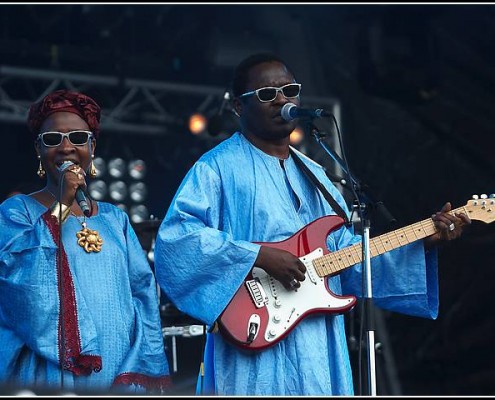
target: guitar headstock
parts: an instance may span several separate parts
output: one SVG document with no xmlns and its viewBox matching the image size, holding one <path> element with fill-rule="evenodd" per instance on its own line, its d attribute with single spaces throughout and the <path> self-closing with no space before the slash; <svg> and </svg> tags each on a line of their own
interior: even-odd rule
<svg viewBox="0 0 495 400">
<path fill-rule="evenodd" d="M 482 221 L 486 223 L 490 223 L 495 221 L 495 194 L 490 194 L 488 197 L 485 193 L 481 195 L 473 195 L 473 199 L 468 201 L 465 207 L 465 211 L 466 211 L 471 220 L 477 220 Z"/>
</svg>

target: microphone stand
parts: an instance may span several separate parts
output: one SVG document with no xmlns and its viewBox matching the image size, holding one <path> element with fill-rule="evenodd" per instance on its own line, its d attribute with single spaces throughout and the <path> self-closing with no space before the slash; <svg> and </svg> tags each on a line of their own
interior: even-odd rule
<svg viewBox="0 0 495 400">
<path fill-rule="evenodd" d="M 370 194 L 366 194 L 364 190 L 367 186 L 359 182 L 352 174 L 344 161 L 324 142 L 321 140 L 328 134 L 320 132 L 318 128 L 311 122 L 309 125 L 311 135 L 315 137 L 320 146 L 329 154 L 345 173 L 351 182 L 351 190 L 359 204 L 360 202 L 361 204 L 358 192 L 367 204 L 370 211 L 374 210 L 378 211 L 379 215 L 390 224 L 396 223 L 396 220 L 386 208 L 382 201 L 376 201 Z M 338 182 L 345 187 L 349 184 L 344 177 Z M 336 121 L 334 121 L 335 125 L 337 126 Z"/>
<path fill-rule="evenodd" d="M 366 281 L 366 287 L 364 299 L 364 325 L 366 330 L 368 370 L 368 385 L 369 395 L 376 396 L 376 378 L 375 347 L 375 323 L 373 311 L 373 299 L 371 277 L 371 260 L 369 243 L 370 237 L 370 221 L 367 214 L 366 205 L 361 202 L 357 192 L 361 192 L 361 186 L 357 180 L 353 177 L 350 171 L 341 158 L 321 140 L 326 134 L 321 133 L 310 118 L 308 123 L 308 127 L 311 134 L 325 151 L 338 163 L 349 179 L 351 184 L 351 189 L 357 203 L 353 207 L 358 209 L 362 230 L 362 243 L 364 274 Z M 347 185 L 346 179 L 341 179 L 341 185 Z M 335 125 L 338 131 L 338 126 L 334 116 L 332 115 Z M 388 212 L 390 221 L 394 220 L 392 216 Z"/>
</svg>

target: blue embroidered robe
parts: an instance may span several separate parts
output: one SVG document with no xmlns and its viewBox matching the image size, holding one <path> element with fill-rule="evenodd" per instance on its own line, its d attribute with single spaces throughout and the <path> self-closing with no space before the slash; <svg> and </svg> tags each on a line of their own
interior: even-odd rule
<svg viewBox="0 0 495 400">
<path fill-rule="evenodd" d="M 283 169 L 279 159 L 266 154 L 254 146 L 241 133 L 236 133 L 202 156 L 187 174 L 177 192 L 159 229 L 155 251 L 155 270 L 158 281 L 166 294 L 180 310 L 212 326 L 253 267 L 260 245 L 253 242 L 274 242 L 284 240 L 319 217 L 336 214 L 325 199 L 296 165 L 291 157 L 283 162 Z M 241 350 L 231 344 L 219 333 L 208 333 L 204 362 L 204 376 L 198 376 L 198 393 L 226 395 L 353 395 L 353 384 L 343 315 L 323 315 L 304 319 L 282 340 L 275 345 L 261 351 Z M 426 254 L 421 240 L 371 259 L 374 302 L 380 307 L 417 316 L 435 318 L 438 311 L 437 259 L 435 249 Z M 361 294 L 361 263 L 327 280 L 334 294 Z M 343 227 L 327 236 L 328 250 L 334 251 L 358 242 L 362 239 L 350 229 Z M 304 161 L 342 207 L 347 210 L 344 199 L 325 174 L 321 166 L 303 157 Z"/>
<path fill-rule="evenodd" d="M 0 383 L 23 387 L 60 388 L 78 393 L 106 393 L 112 388 L 122 388 L 133 391 L 141 391 L 147 388 L 159 390 L 171 384 L 161 329 L 155 277 L 126 214 L 112 204 L 100 202 L 97 215 L 87 219 L 87 228 L 98 231 L 103 241 L 101 251 L 88 253 L 78 245 L 76 233 L 81 230 L 81 222 L 72 214 L 62 226 L 62 245 L 59 252 L 60 230 L 49 210 L 28 195 L 17 195 L 4 201 L 0 206 Z M 65 365 L 63 376 L 60 368 L 61 363 Z"/>
</svg>

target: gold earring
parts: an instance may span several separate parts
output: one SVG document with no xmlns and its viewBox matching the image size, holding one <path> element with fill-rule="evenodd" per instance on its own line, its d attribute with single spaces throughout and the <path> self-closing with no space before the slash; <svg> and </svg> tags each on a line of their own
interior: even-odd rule
<svg viewBox="0 0 495 400">
<path fill-rule="evenodd" d="M 93 161 L 91 163 L 89 174 L 91 178 L 96 178 L 98 172 L 95 166 Z M 92 155 L 93 160 L 94 158 L 94 155 Z"/>
<path fill-rule="evenodd" d="M 39 166 L 37 171 L 37 175 L 38 175 L 40 179 L 44 178 L 45 174 L 46 174 L 45 170 L 43 168 L 40 157 L 38 154 L 39 164 Z"/>
</svg>

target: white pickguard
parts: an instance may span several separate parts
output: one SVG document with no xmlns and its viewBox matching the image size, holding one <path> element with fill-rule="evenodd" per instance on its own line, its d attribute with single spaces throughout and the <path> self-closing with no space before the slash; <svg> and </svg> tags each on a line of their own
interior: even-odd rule
<svg viewBox="0 0 495 400">
<path fill-rule="evenodd" d="M 280 282 L 269 275 L 262 268 L 254 267 L 252 272 L 253 278 L 258 278 L 264 290 L 267 300 L 265 303 L 269 317 L 267 326 L 264 333 L 266 341 L 270 342 L 278 338 L 291 328 L 301 315 L 306 313 L 310 310 L 317 309 L 337 309 L 345 307 L 353 301 L 351 298 L 337 298 L 325 288 L 325 277 L 318 276 L 312 264 L 312 260 L 323 256 L 323 250 L 319 248 L 299 259 L 305 264 L 307 271 L 305 280 L 300 282 L 301 286 L 296 290 L 287 290 Z"/>
</svg>

